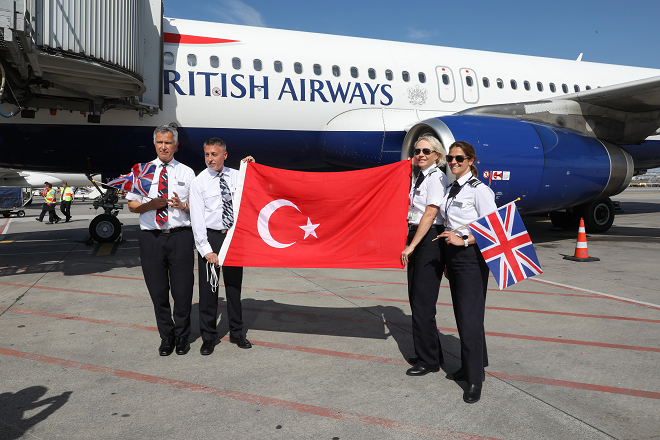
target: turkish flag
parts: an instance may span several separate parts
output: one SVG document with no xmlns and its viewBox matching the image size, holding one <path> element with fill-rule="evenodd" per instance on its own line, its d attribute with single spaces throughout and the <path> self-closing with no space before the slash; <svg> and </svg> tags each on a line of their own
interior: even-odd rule
<svg viewBox="0 0 660 440">
<path fill-rule="evenodd" d="M 407 231 L 408 192 L 410 187 L 411 161 L 402 161 L 393 164 L 369 169 L 344 172 L 303 172 L 278 169 L 252 163 L 242 163 L 236 192 L 234 196 L 235 224 L 228 234 L 219 254 L 220 264 L 230 266 L 270 267 L 357 268 L 401 268 L 400 255 L 405 246 Z"/>
</svg>

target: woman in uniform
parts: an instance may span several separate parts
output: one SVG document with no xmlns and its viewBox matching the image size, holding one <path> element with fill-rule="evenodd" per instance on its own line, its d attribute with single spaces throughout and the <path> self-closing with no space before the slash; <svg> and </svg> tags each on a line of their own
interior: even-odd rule
<svg viewBox="0 0 660 440">
<path fill-rule="evenodd" d="M 436 322 L 436 306 L 442 274 L 444 270 L 444 259 L 441 247 L 444 243 L 431 241 L 444 230 L 442 217 L 438 215 L 440 203 L 443 197 L 448 181 L 446 175 L 437 167 L 444 165 L 444 150 L 439 140 L 428 133 L 418 139 L 414 148 L 414 163 L 422 169 L 410 189 L 409 204 L 407 247 L 403 250 L 401 257 L 402 264 L 407 266 L 409 300 L 412 312 L 413 334 L 415 357 L 408 361 L 414 366 L 405 373 L 411 376 L 419 376 L 438 371 L 443 359 Z"/>
<path fill-rule="evenodd" d="M 461 368 L 453 373 L 447 374 L 447 379 L 468 382 L 463 398 L 466 403 L 475 403 L 480 399 L 482 386 L 485 375 L 484 369 L 488 364 L 484 325 L 485 303 L 489 270 L 467 225 L 477 219 L 493 212 L 497 209 L 493 191 L 476 178 L 477 170 L 473 164 L 477 159 L 474 148 L 469 143 L 460 141 L 452 144 L 446 158 L 450 170 L 455 176 L 456 180 L 448 189 L 441 203 L 441 213 L 445 220 L 445 231 L 440 234 L 446 244 L 446 253 L 447 273 L 450 283 L 453 307 L 461 344 Z"/>
</svg>

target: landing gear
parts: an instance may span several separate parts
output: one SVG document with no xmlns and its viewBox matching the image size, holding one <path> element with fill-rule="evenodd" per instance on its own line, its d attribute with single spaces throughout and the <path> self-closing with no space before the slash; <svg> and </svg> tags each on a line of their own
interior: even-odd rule
<svg viewBox="0 0 660 440">
<path fill-rule="evenodd" d="M 89 229 L 89 233 L 92 239 L 100 243 L 107 243 L 115 241 L 121 234 L 121 228 L 122 224 L 117 218 L 119 209 L 123 209 L 123 205 L 119 203 L 119 198 L 117 194 L 117 189 L 113 188 L 106 188 L 105 194 L 91 177 L 91 175 L 87 175 L 88 179 L 93 183 L 102 195 L 101 197 L 94 200 L 93 205 L 94 209 L 102 208 L 105 212 L 95 217 L 90 224 Z"/>
<path fill-rule="evenodd" d="M 613 223 L 615 215 L 615 208 L 613 203 L 610 198 L 598 199 L 588 203 L 570 208 L 565 211 L 556 211 L 550 212 L 550 218 L 554 227 L 565 229 L 573 229 L 578 227 L 580 218 L 584 218 L 586 233 L 603 233 L 609 230 Z"/>
</svg>

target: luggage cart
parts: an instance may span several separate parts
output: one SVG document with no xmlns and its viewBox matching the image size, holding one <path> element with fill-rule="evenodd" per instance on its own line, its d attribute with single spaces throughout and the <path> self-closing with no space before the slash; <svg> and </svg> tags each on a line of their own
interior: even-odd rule
<svg viewBox="0 0 660 440">
<path fill-rule="evenodd" d="M 24 207 L 32 201 L 32 194 L 28 188 L 0 187 L 0 214 L 6 218 L 7 218 L 14 214 L 19 217 L 25 217 L 25 212 Z"/>
</svg>

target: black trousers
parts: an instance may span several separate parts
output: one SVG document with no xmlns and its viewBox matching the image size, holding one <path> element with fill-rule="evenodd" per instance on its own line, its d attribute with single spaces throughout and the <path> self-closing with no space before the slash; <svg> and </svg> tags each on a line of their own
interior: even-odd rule
<svg viewBox="0 0 660 440">
<path fill-rule="evenodd" d="M 468 383 L 477 384 L 482 383 L 484 367 L 488 366 L 488 359 L 484 326 L 485 305 L 489 270 L 477 246 L 471 245 L 467 247 L 446 245 L 447 266 L 454 312 L 460 338 L 462 367 L 465 372 Z"/>
<path fill-rule="evenodd" d="M 70 213 L 71 205 L 72 201 L 62 201 L 60 207 L 61 212 L 62 212 L 66 219 L 67 219 L 71 217 Z"/>
<path fill-rule="evenodd" d="M 49 216 L 49 222 L 54 222 L 58 217 L 56 214 L 55 209 L 55 205 L 50 205 L 46 203 L 43 203 L 42 208 L 42 210 L 38 218 L 41 222 L 47 212 Z"/>
<path fill-rule="evenodd" d="M 412 312 L 412 325 L 415 354 L 418 359 L 418 365 L 434 368 L 439 366 L 442 362 L 443 358 L 436 321 L 436 307 L 442 275 L 445 267 L 443 251 L 444 245 L 444 240 L 431 241 L 445 229 L 441 226 L 432 226 L 409 258 L 407 271 L 409 300 Z M 415 234 L 416 230 L 410 230 L 408 234 L 407 243 L 411 242 Z"/>
<path fill-rule="evenodd" d="M 199 322 L 202 340 L 215 340 L 218 336 L 217 328 L 218 294 L 218 288 L 214 293 L 207 278 L 207 260 L 198 252 L 199 288 Z M 227 312 L 229 324 L 230 337 L 239 337 L 243 335 L 243 327 L 241 297 L 241 293 L 243 274 L 243 267 L 221 266 L 227 301 Z M 214 253 L 218 253 L 227 234 L 208 230 L 208 240 Z M 216 273 L 218 269 L 212 268 Z"/>
<path fill-rule="evenodd" d="M 139 235 L 140 254 L 142 269 L 147 287 L 153 303 L 159 333 L 162 340 L 180 336 L 187 337 L 191 331 L 190 318 L 192 302 L 194 279 L 194 243 L 193 234 L 191 228 L 167 234 L 151 231 L 141 231 Z M 169 298 L 170 292 L 174 302 L 174 309 L 172 314 Z"/>
</svg>

